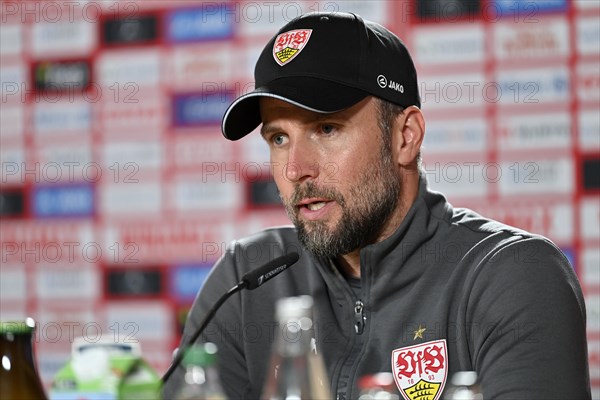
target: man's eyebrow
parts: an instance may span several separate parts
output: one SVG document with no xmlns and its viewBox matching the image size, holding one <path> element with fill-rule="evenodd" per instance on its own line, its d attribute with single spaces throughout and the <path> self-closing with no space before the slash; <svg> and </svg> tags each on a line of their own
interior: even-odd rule
<svg viewBox="0 0 600 400">
<path fill-rule="evenodd" d="M 316 123 L 320 123 L 327 120 L 342 119 L 340 115 L 341 112 L 334 112 L 332 113 L 316 113 L 308 120 L 304 121 L 304 124 Z M 268 134 L 275 132 L 281 131 L 281 128 L 275 123 L 263 123 L 261 127 L 261 131 L 260 132 L 263 137 Z"/>
<path fill-rule="evenodd" d="M 260 133 L 264 138 L 267 134 L 281 130 L 276 126 L 272 124 L 267 123 L 263 123 L 261 127 Z"/>
<path fill-rule="evenodd" d="M 328 112 L 323 112 L 319 113 L 315 116 L 315 120 L 319 120 L 336 119 L 343 118 L 344 113 L 345 109 L 340 111 Z"/>
<path fill-rule="evenodd" d="M 260 133 L 263 137 L 264 136 L 271 131 L 275 130 L 271 125 L 263 123 L 260 128 Z"/>
</svg>

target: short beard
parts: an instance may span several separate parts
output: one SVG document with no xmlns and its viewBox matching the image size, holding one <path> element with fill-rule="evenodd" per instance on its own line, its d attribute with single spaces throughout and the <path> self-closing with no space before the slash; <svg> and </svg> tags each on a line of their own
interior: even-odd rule
<svg viewBox="0 0 600 400">
<path fill-rule="evenodd" d="M 366 170 L 360 178 L 358 184 L 351 188 L 347 199 L 335 189 L 330 187 L 317 187 L 312 181 L 302 186 L 297 185 L 291 198 L 288 202 L 284 201 L 288 215 L 296 227 L 299 239 L 303 246 L 317 257 L 332 258 L 352 252 L 378 240 L 386 223 L 399 204 L 401 182 L 399 176 L 395 173 L 391 155 L 384 144 L 381 150 L 380 161 L 377 165 L 373 165 Z M 342 217 L 335 227 L 330 229 L 324 221 L 305 221 L 299 220 L 297 210 L 294 205 L 303 198 L 308 197 L 327 198 L 336 201 L 342 210 Z M 348 200 L 353 205 L 348 207 Z"/>
</svg>

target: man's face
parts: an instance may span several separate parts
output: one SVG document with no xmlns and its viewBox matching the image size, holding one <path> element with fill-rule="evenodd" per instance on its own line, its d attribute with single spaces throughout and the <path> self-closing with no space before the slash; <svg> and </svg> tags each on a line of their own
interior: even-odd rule
<svg viewBox="0 0 600 400">
<path fill-rule="evenodd" d="M 389 218 L 398 205 L 400 192 L 400 178 L 389 150 L 384 150 L 381 133 L 378 124 L 376 100 L 368 98 L 346 110 L 331 114 L 322 114 L 306 110 L 283 101 L 271 98 L 262 98 L 260 105 L 263 124 L 262 133 L 270 148 L 273 175 L 289 217 L 297 228 L 300 240 L 306 248 L 318 256 L 331 257 L 348 253 L 378 240 Z"/>
</svg>

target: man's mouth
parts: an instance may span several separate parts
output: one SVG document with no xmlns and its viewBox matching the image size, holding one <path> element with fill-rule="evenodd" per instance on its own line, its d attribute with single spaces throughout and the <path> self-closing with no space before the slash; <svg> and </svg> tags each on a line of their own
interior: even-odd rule
<svg viewBox="0 0 600 400">
<path fill-rule="evenodd" d="M 331 202 L 331 200 L 325 199 L 305 199 L 298 203 L 297 206 L 300 209 L 306 209 L 310 211 L 316 211 L 320 210 L 324 207 L 329 203 Z"/>
<path fill-rule="evenodd" d="M 306 209 L 307 208 L 312 211 L 316 211 L 322 208 L 326 205 L 326 202 L 318 202 L 314 203 L 311 203 L 306 205 Z"/>
<path fill-rule="evenodd" d="M 332 188 L 318 188 L 310 182 L 303 187 L 297 187 L 294 192 L 289 201 L 289 213 L 295 218 L 307 221 L 318 221 L 331 218 L 335 214 L 338 207 L 343 208 L 344 203 L 342 195 Z"/>
</svg>

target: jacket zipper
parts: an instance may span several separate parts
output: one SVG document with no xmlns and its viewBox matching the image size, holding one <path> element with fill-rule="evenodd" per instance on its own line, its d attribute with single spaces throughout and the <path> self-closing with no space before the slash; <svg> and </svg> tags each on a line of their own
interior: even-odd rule
<svg viewBox="0 0 600 400">
<path fill-rule="evenodd" d="M 353 313 L 355 332 L 355 338 L 352 342 L 351 347 L 346 354 L 344 359 L 334 373 L 332 383 L 332 393 L 335 393 L 335 400 L 349 400 L 353 394 L 352 383 L 350 379 L 354 374 L 357 366 L 356 362 L 361 351 L 365 338 L 361 336 L 365 330 L 366 322 L 366 318 L 364 310 L 364 304 L 361 299 L 356 299 L 354 292 L 346 281 L 346 285 L 341 284 L 344 292 L 346 292 L 348 300 L 354 300 Z M 345 280 L 338 270 L 333 266 L 342 283 Z"/>
<path fill-rule="evenodd" d="M 366 322 L 366 317 L 364 314 L 364 305 L 361 300 L 357 300 L 354 307 L 354 319 L 355 331 L 357 335 L 361 335 L 364 331 L 365 326 Z"/>
</svg>

